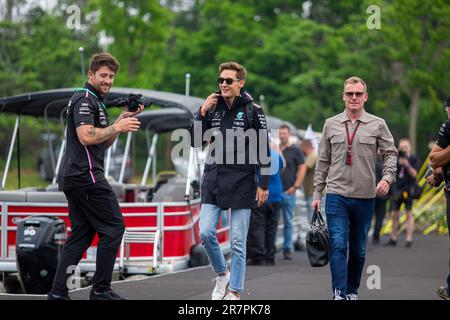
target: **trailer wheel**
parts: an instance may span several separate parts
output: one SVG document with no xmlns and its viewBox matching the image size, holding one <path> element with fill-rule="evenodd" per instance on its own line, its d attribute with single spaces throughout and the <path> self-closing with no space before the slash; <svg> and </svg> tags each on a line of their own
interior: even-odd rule
<svg viewBox="0 0 450 320">
<path fill-rule="evenodd" d="M 7 273 L 3 273 L 2 281 L 1 286 L 3 291 L 9 294 L 22 294 L 24 293 L 21 286 L 17 273 L 13 273 L 11 274 Z"/>
<path fill-rule="evenodd" d="M 202 245 L 198 244 L 191 247 L 190 254 L 189 266 L 192 267 L 204 266 L 209 264 L 209 261 L 205 251 Z"/>
</svg>

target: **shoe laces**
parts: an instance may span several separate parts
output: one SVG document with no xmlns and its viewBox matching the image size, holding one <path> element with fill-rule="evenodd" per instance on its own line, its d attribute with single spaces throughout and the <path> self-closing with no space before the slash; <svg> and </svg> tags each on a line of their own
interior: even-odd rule
<svg viewBox="0 0 450 320">
<path fill-rule="evenodd" d="M 333 300 L 344 300 L 346 299 L 342 296 L 341 295 L 341 291 L 339 289 L 335 289 L 334 291 L 334 295 Z"/>
<path fill-rule="evenodd" d="M 351 294 L 347 294 L 347 300 L 358 300 L 358 298 L 357 294 L 349 293 Z"/>
</svg>

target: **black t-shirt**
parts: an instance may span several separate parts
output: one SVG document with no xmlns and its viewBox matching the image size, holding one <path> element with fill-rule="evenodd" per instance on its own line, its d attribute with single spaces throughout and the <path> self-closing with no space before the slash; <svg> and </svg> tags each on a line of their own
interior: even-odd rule
<svg viewBox="0 0 450 320">
<path fill-rule="evenodd" d="M 406 167 L 400 164 L 400 156 L 397 161 L 396 181 L 394 186 L 396 190 L 409 191 L 416 183 L 416 178 L 411 176 L 407 170 Z M 416 156 L 414 155 L 410 155 L 407 159 L 409 163 L 414 169 L 418 171 L 419 169 L 419 162 Z"/>
<path fill-rule="evenodd" d="M 304 158 L 302 153 L 299 148 L 294 145 L 285 148 L 282 152 L 286 162 L 286 166 L 284 170 L 283 170 L 281 174 L 283 186 L 283 191 L 287 190 L 294 185 L 296 179 L 298 166 L 304 163 Z"/>
<path fill-rule="evenodd" d="M 109 124 L 108 116 L 104 105 L 103 100 L 94 87 L 87 83 L 85 87 L 74 94 L 68 104 L 67 115 L 67 145 L 60 177 L 60 188 L 64 191 L 96 183 L 105 179 L 103 166 L 105 149 L 102 144 L 85 146 L 81 144 L 77 135 L 76 128 L 82 125 L 90 124 L 97 128 L 106 128 Z"/>
<path fill-rule="evenodd" d="M 444 149 L 448 146 L 450 145 L 450 119 L 447 119 L 442 125 L 440 129 L 439 130 L 438 137 L 436 143 L 440 148 Z M 444 178 L 446 182 L 450 182 L 450 175 L 448 171 L 450 162 L 443 167 Z"/>
</svg>

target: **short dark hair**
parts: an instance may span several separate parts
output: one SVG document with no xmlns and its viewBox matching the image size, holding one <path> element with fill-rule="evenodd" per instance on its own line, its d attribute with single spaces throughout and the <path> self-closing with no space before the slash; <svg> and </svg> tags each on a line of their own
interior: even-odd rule
<svg viewBox="0 0 450 320">
<path fill-rule="evenodd" d="M 450 97 L 448 97 L 445 104 L 445 107 L 450 107 Z"/>
<path fill-rule="evenodd" d="M 228 61 L 230 62 L 225 62 L 221 64 L 220 63 L 219 69 L 220 73 L 225 70 L 232 70 L 236 71 L 237 78 L 241 80 L 246 80 L 247 76 L 247 72 L 245 68 L 240 64 L 236 62 L 232 61 Z"/>
<path fill-rule="evenodd" d="M 289 126 L 287 124 L 283 124 L 278 128 L 281 129 L 286 129 L 290 132 L 291 131 Z"/>
<path fill-rule="evenodd" d="M 308 147 L 312 148 L 313 147 L 312 142 L 310 139 L 303 139 L 301 143 L 301 146 L 304 147 Z"/>
<path fill-rule="evenodd" d="M 105 52 L 101 53 L 93 54 L 90 60 L 90 65 L 89 70 L 93 72 L 94 73 L 101 68 L 101 67 L 106 66 L 110 69 L 115 73 L 119 72 L 120 66 L 120 65 L 116 58 L 110 54 Z"/>
</svg>

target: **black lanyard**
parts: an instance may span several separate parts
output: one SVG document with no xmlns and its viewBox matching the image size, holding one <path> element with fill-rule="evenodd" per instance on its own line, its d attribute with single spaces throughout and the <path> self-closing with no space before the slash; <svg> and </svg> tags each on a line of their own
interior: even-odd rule
<svg viewBox="0 0 450 320">
<path fill-rule="evenodd" d="M 358 121 L 354 130 L 352 134 L 352 136 L 350 139 L 350 135 L 348 127 L 348 123 L 346 120 L 345 124 L 347 136 L 348 146 L 346 154 L 346 165 L 352 166 L 352 144 L 355 137 L 356 132 L 359 127 L 360 122 Z"/>
</svg>

